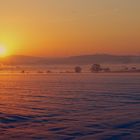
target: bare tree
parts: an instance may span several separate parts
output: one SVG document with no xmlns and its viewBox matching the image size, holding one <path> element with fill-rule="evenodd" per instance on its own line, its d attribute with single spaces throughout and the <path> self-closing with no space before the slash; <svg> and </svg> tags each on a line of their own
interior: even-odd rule
<svg viewBox="0 0 140 140">
<path fill-rule="evenodd" d="M 92 73 L 93 72 L 98 72 L 102 71 L 101 65 L 99 64 L 93 64 L 90 69 Z"/>
</svg>

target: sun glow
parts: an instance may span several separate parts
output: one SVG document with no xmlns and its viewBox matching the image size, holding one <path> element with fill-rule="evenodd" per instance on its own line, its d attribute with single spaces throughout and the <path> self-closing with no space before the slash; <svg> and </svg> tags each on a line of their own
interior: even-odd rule
<svg viewBox="0 0 140 140">
<path fill-rule="evenodd" d="M 0 57 L 4 57 L 8 55 L 8 53 L 6 49 L 3 45 L 0 45 Z"/>
</svg>

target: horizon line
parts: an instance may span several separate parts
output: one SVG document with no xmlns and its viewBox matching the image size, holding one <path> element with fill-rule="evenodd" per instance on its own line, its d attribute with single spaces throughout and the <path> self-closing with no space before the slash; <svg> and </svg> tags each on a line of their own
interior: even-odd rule
<svg viewBox="0 0 140 140">
<path fill-rule="evenodd" d="M 0 57 L 3 58 L 5 58 L 15 56 L 31 57 L 35 57 L 46 58 L 65 58 L 72 57 L 87 56 L 92 56 L 99 55 L 97 56 L 103 55 L 118 56 L 133 56 L 137 57 L 138 56 L 139 58 L 140 54 L 120 54 L 106 53 L 94 53 L 92 54 L 79 54 L 75 55 L 61 56 L 57 56 L 55 57 L 51 56 L 47 56 L 41 55 L 43 56 L 39 55 L 30 55 L 20 54 L 16 54 L 8 55 L 4 57 Z"/>
</svg>

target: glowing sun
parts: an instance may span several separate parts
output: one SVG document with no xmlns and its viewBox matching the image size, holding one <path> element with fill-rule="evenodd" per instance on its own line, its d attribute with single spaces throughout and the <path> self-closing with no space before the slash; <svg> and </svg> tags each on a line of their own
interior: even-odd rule
<svg viewBox="0 0 140 140">
<path fill-rule="evenodd" d="M 4 57 L 8 55 L 7 52 L 6 48 L 4 46 L 0 45 L 0 57 Z"/>
</svg>

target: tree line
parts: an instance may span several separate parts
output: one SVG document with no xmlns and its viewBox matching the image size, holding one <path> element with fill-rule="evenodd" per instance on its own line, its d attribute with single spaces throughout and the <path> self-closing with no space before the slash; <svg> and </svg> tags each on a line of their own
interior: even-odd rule
<svg viewBox="0 0 140 140">
<path fill-rule="evenodd" d="M 110 68 L 102 68 L 100 64 L 93 64 L 89 70 L 93 73 L 96 72 L 97 73 L 102 71 L 106 72 L 110 72 L 111 71 Z M 80 66 L 76 66 L 75 69 L 75 73 L 81 73 L 82 72 L 82 68 Z"/>
</svg>

